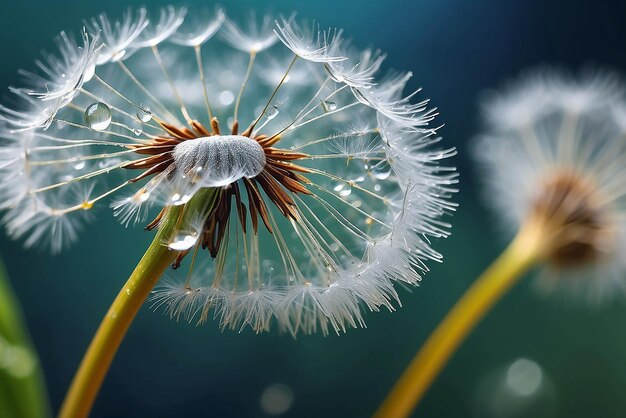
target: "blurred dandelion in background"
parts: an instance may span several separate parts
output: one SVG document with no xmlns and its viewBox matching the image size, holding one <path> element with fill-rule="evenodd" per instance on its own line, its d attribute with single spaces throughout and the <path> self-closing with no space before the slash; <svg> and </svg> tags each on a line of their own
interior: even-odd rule
<svg viewBox="0 0 626 418">
<path fill-rule="evenodd" d="M 155 240 L 110 309 L 80 369 L 61 416 L 85 416 L 112 357 L 135 313 L 169 263 L 176 269 L 189 259 L 181 279 L 168 280 L 154 295 L 155 306 L 163 306 L 170 316 L 203 322 L 215 316 L 223 328 L 268 330 L 273 321 L 289 333 L 338 332 L 364 325 L 361 304 L 374 311 L 399 303 L 394 281 L 417 286 L 429 260 L 441 261 L 441 255 L 431 247 L 430 239 L 447 237 L 449 226 L 441 217 L 456 207 L 450 200 L 458 180 L 454 169 L 439 163 L 455 154 L 455 150 L 439 145 L 438 126 L 432 123 L 438 113 L 426 100 L 414 101 L 417 92 L 403 94 L 411 73 L 391 72 L 380 75 L 385 55 L 377 50 L 359 50 L 337 29 L 320 29 L 318 25 L 297 24 L 293 19 L 250 18 L 246 26 L 230 20 L 219 7 L 206 19 L 170 5 L 151 17 L 145 9 L 130 10 L 118 21 L 103 15 L 87 21 L 78 38 L 61 32 L 57 54 L 44 54 L 33 72 L 22 71 L 26 87 L 10 87 L 15 104 L 0 106 L 3 139 L 0 194 L 8 233 L 28 245 L 47 244 L 54 252 L 77 240 L 84 221 L 95 207 L 109 204 L 123 225 L 144 223 L 146 229 L 158 231 Z"/>
<path fill-rule="evenodd" d="M 474 154 L 484 170 L 486 201 L 495 208 L 507 227 L 516 234 L 509 246 L 470 288 L 431 335 L 405 372 L 379 411 L 378 416 L 407 416 L 461 342 L 490 308 L 533 266 L 541 264 L 542 272 L 538 281 L 540 288 L 546 291 L 562 290 L 596 302 L 623 292 L 626 288 L 624 255 L 626 251 L 626 100 L 624 86 L 615 75 L 604 72 L 589 73 L 576 77 L 549 70 L 536 70 L 501 93 L 490 92 L 484 103 L 486 131 L 475 143 Z"/>
<path fill-rule="evenodd" d="M 503 94 L 491 93 L 484 106 L 489 132 L 477 141 L 473 152 L 485 170 L 485 201 L 493 206 L 509 231 L 535 222 L 543 232 L 541 256 L 545 267 L 539 277 L 538 286 L 545 291 L 559 290 L 597 302 L 624 292 L 626 288 L 626 262 L 623 256 L 626 252 L 626 176 L 623 168 L 626 163 L 626 108 L 623 85 L 613 73 L 588 73 L 577 79 L 552 70 L 539 70 L 525 76 L 521 82 L 510 86 Z"/>
</svg>

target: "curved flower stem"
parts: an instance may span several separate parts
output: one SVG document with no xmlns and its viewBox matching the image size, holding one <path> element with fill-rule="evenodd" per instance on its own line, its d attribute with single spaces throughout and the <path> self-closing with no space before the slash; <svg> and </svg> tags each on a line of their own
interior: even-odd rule
<svg viewBox="0 0 626 418">
<path fill-rule="evenodd" d="M 538 261 L 542 250 L 542 239 L 541 228 L 531 223 L 521 228 L 516 237 L 505 250 L 471 286 L 434 331 L 406 369 L 374 416 L 376 418 L 400 418 L 407 417 L 415 407 L 449 359 L 465 338 L 490 309 L 517 281 L 524 273 Z"/>
<path fill-rule="evenodd" d="M 171 251 L 162 243 L 170 238 L 180 218 L 182 208 L 174 206 L 168 210 L 156 235 L 146 252 L 112 304 L 100 325 L 85 355 L 66 395 L 59 414 L 59 418 L 87 418 L 106 374 L 120 344 L 135 316 L 163 272 L 174 260 L 178 252 Z"/>
</svg>

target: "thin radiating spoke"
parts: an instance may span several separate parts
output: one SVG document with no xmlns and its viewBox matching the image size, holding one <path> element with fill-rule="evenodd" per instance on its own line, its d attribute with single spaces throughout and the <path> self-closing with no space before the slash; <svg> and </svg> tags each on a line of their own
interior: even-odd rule
<svg viewBox="0 0 626 418">
<path fill-rule="evenodd" d="M 174 96 L 180 107 L 181 112 L 183 116 L 186 120 L 188 124 L 191 124 L 191 119 L 184 103 L 181 96 L 178 91 L 165 66 L 160 55 L 158 48 L 155 44 L 151 48 L 153 55 L 159 66 L 163 74 L 171 89 Z"/>
<path fill-rule="evenodd" d="M 196 59 L 196 61 L 203 90 L 204 99 L 206 108 L 208 114 L 209 120 L 212 120 L 213 116 L 210 104 L 206 85 L 203 65 L 202 60 L 201 50 L 201 46 L 197 44 L 194 48 Z"/>
<path fill-rule="evenodd" d="M 273 91 L 263 109 L 248 129 L 248 131 L 253 132 L 256 126 L 267 110 L 272 101 L 277 93 L 284 83 L 290 71 L 297 60 L 299 56 L 295 55 L 288 67 L 280 81 L 276 87 Z"/>
<path fill-rule="evenodd" d="M 166 114 L 170 116 L 177 124 L 182 125 L 180 121 L 173 113 L 168 110 L 166 106 L 147 89 L 134 75 L 125 65 L 122 61 L 117 61 L 118 64 L 123 71 L 155 104 L 157 106 Z M 129 101 L 132 105 L 145 112 L 147 110 L 142 107 L 135 104 L 131 101 L 127 99 L 122 95 L 119 92 L 118 95 L 123 96 L 125 100 Z M 114 88 L 113 91 L 118 92 Z"/>
<path fill-rule="evenodd" d="M 253 66 L 255 61 L 256 53 L 254 51 L 250 53 L 248 66 L 241 86 L 237 97 L 234 112 L 234 122 L 238 121 L 238 113 L 240 102 L 252 71 Z"/>
</svg>

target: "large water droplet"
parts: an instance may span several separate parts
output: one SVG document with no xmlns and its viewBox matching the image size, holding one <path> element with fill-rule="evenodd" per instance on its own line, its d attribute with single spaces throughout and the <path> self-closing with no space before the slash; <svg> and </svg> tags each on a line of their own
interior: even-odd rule
<svg viewBox="0 0 626 418">
<path fill-rule="evenodd" d="M 93 130 L 100 131 L 108 128 L 110 124 L 112 119 L 111 112 L 109 108 L 106 104 L 101 102 L 97 102 L 89 106 L 86 110 L 84 116 L 85 123 Z"/>
<path fill-rule="evenodd" d="M 333 101 L 324 101 L 324 104 L 326 108 L 330 111 L 333 111 L 337 109 L 337 103 Z"/>
<path fill-rule="evenodd" d="M 268 120 L 271 120 L 275 118 L 279 113 L 278 107 L 274 105 L 271 105 L 266 111 L 266 116 Z"/>
<path fill-rule="evenodd" d="M 198 238 L 198 234 L 194 232 L 192 233 L 184 232 L 180 232 L 175 235 L 172 239 L 168 245 L 168 249 L 169 248 L 176 251 L 182 251 L 187 250 L 193 246 L 197 242 Z"/>
<path fill-rule="evenodd" d="M 139 120 L 144 123 L 145 123 L 149 122 L 152 118 L 152 114 L 149 107 L 145 107 L 137 111 L 136 115 Z"/>
<path fill-rule="evenodd" d="M 390 165 L 387 160 L 382 160 L 371 168 L 372 172 L 372 175 L 376 178 L 380 180 L 384 180 L 388 178 L 391 174 L 392 169 Z"/>
</svg>

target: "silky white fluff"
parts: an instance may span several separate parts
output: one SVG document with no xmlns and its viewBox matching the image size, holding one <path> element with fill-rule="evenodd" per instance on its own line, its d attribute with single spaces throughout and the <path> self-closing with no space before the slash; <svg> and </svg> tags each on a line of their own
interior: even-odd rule
<svg viewBox="0 0 626 418">
<path fill-rule="evenodd" d="M 540 69 L 528 73 L 499 92 L 486 93 L 483 107 L 486 123 L 485 133 L 475 142 L 474 154 L 484 169 L 485 199 L 496 211 L 508 231 L 512 233 L 528 218 L 533 203 L 543 184 L 553 174 L 568 170 L 596 187 L 593 193 L 602 199 L 602 210 L 611 216 L 614 237 L 606 241 L 603 257 L 585 265 L 565 268 L 546 265 L 538 279 L 537 285 L 542 291 L 571 293 L 592 301 L 600 301 L 626 291 L 626 263 L 623 256 L 626 252 L 626 225 L 623 211 L 626 206 L 626 179 L 623 168 L 626 163 L 625 89 L 623 85 L 614 74 L 606 72 L 588 72 L 576 77 L 550 69 Z"/>
<path fill-rule="evenodd" d="M 427 269 L 428 260 L 441 261 L 442 257 L 431 245 L 429 240 L 449 236 L 449 225 L 442 217 L 456 208 L 450 200 L 457 183 L 455 170 L 439 164 L 456 153 L 439 145 L 437 126 L 430 126 L 437 113 L 426 100 L 414 101 L 417 92 L 405 94 L 405 84 L 412 74 L 390 72 L 380 77 L 385 54 L 377 50 L 359 50 L 337 30 L 297 24 L 294 19 L 251 18 L 246 26 L 230 20 L 221 9 L 214 9 L 205 20 L 197 10 L 165 7 L 153 22 L 146 9 L 130 10 L 118 22 L 103 15 L 89 21 L 79 43 L 64 33 L 59 40 L 60 59 L 48 55 L 36 73 L 27 73 L 28 87 L 11 89 L 19 102 L 17 106 L 1 105 L 0 189 L 8 232 L 30 246 L 46 241 L 56 251 L 77 238 L 83 219 L 92 208 L 110 199 L 115 214 L 124 225 L 145 221 L 165 207 L 182 206 L 211 187 L 231 188 L 236 181 L 257 176 L 266 166 L 263 150 L 252 140 L 226 134 L 237 116 L 241 132 L 254 121 L 253 135 L 280 136 L 276 148 L 305 155 L 295 162 L 304 167 L 309 194 L 291 194 L 298 220 L 288 219 L 266 198 L 271 234 L 259 219 L 258 235 L 253 233 L 249 217 L 245 234 L 233 204 L 223 248 L 213 260 L 200 250 L 194 264 L 185 259 L 184 267 L 194 267 L 192 272 L 175 273 L 155 291 L 154 303 L 175 318 L 202 322 L 214 317 L 222 327 L 240 331 L 248 326 L 257 332 L 269 330 L 273 322 L 289 333 L 337 332 L 364 325 L 363 310 L 395 309 L 400 303 L 394 282 L 417 286 Z M 122 168 L 142 156 L 135 151 L 156 136 L 166 135 L 157 120 L 182 128 L 190 117 L 209 127 L 211 115 L 220 120 L 221 135 L 184 141 L 172 153 L 173 163 L 158 174 L 132 182 L 128 180 L 143 172 Z M 187 213 L 172 238 L 163 243 L 175 251 L 194 250 L 206 219 Z M 84 116 L 85 110 L 96 102 L 104 111 L 94 126 Z M 244 204 L 249 203 L 239 182 Z"/>
</svg>

